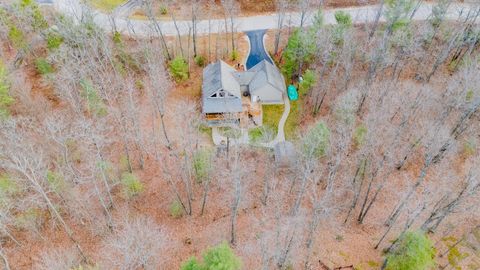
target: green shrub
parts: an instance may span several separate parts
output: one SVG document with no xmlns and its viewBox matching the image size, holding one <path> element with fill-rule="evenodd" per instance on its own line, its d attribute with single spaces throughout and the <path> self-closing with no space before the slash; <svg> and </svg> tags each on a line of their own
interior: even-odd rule
<svg viewBox="0 0 480 270">
<path fill-rule="evenodd" d="M 283 55 L 284 63 L 281 70 L 285 73 L 288 78 L 291 78 L 299 68 L 299 63 L 303 63 L 307 66 L 312 60 L 316 49 L 315 38 L 315 33 L 295 30 L 288 40 L 287 45 L 284 51 Z"/>
<path fill-rule="evenodd" d="M 434 268 L 435 262 L 434 260 L 435 256 L 435 250 L 431 241 L 423 232 L 419 231 L 417 232 L 406 232 L 393 249 L 387 256 L 386 270 L 412 270 L 423 269 L 425 270 Z"/>
<path fill-rule="evenodd" d="M 25 11 L 29 12 L 29 14 L 33 20 L 31 21 L 31 25 L 34 30 L 40 30 L 48 28 L 48 23 L 44 17 L 38 6 L 35 1 L 29 0 L 21 0 L 20 3 L 20 7 Z"/>
<path fill-rule="evenodd" d="M 12 46 L 16 48 L 17 49 L 25 49 L 27 46 L 23 32 L 20 29 L 13 25 L 11 25 L 9 30 L 8 35 L 9 39 L 12 44 Z"/>
<path fill-rule="evenodd" d="M 101 117 L 105 116 L 107 113 L 107 109 L 102 99 L 98 94 L 97 91 L 89 80 L 81 79 L 80 84 L 83 90 L 82 95 L 86 100 L 87 102 L 87 108 L 89 112 L 98 116 Z"/>
<path fill-rule="evenodd" d="M 334 44 L 338 45 L 339 46 L 343 44 L 345 31 L 352 26 L 352 21 L 351 16 L 347 13 L 343 11 L 339 11 L 335 12 L 335 18 L 337 22 L 337 25 L 333 27 L 332 32 L 332 37 Z"/>
<path fill-rule="evenodd" d="M 32 25 L 33 29 L 37 31 L 38 30 L 43 30 L 48 28 L 48 23 L 41 12 L 39 8 L 36 5 L 32 7 L 32 19 L 33 17 Z"/>
<path fill-rule="evenodd" d="M 212 128 L 208 126 L 205 124 L 200 124 L 199 129 L 199 131 L 203 133 L 208 135 L 210 138 L 212 135 Z"/>
<path fill-rule="evenodd" d="M 451 266 L 455 269 L 461 270 L 462 269 L 459 265 L 461 261 L 462 261 L 469 256 L 469 255 L 470 254 L 461 252 L 459 248 L 456 246 L 454 246 L 450 248 L 448 254 L 448 261 Z"/>
<path fill-rule="evenodd" d="M 249 132 L 249 138 L 252 142 L 256 142 L 260 141 L 263 136 L 263 132 L 261 127 L 257 127 L 252 129 L 251 129 L 247 132 Z"/>
<path fill-rule="evenodd" d="M 468 102 L 471 102 L 473 99 L 475 95 L 475 92 L 471 89 L 469 89 L 466 94 L 465 100 Z"/>
<path fill-rule="evenodd" d="M 237 50 L 234 50 L 232 51 L 230 57 L 231 55 L 231 60 L 234 61 L 238 60 L 239 56 L 239 54 Z"/>
<path fill-rule="evenodd" d="M 212 152 L 208 149 L 198 149 L 193 155 L 193 167 L 196 179 L 199 183 L 204 181 L 207 180 L 211 172 L 212 168 Z"/>
<path fill-rule="evenodd" d="M 7 118 L 10 114 L 9 108 L 11 104 L 13 104 L 14 100 L 12 96 L 11 98 L 10 91 L 10 84 L 7 78 L 7 71 L 1 60 L 0 61 L 0 120 Z"/>
<path fill-rule="evenodd" d="M 351 15 L 344 11 L 336 11 L 334 15 L 337 23 L 344 26 L 351 26 L 352 24 L 352 20 Z"/>
<path fill-rule="evenodd" d="M 186 61 L 183 57 L 179 56 L 176 56 L 170 63 L 169 67 L 172 74 L 172 75 L 176 81 L 183 81 L 187 79 L 188 79 L 189 75 L 188 69 L 188 65 Z"/>
<path fill-rule="evenodd" d="M 465 141 L 463 145 L 463 151 L 464 155 L 469 156 L 471 156 L 475 154 L 476 153 L 476 149 L 477 147 L 476 142 L 472 139 Z"/>
<path fill-rule="evenodd" d="M 262 125 L 264 126 L 254 128 L 249 130 L 249 137 L 252 143 L 263 143 L 268 141 L 273 140 L 274 136 L 275 136 L 273 128 L 267 125 Z"/>
<path fill-rule="evenodd" d="M 63 177 L 60 175 L 52 171 L 48 170 L 47 172 L 46 179 L 51 189 L 55 192 L 59 193 L 63 192 L 66 188 L 66 182 L 65 182 Z"/>
<path fill-rule="evenodd" d="M 414 8 L 415 4 L 415 0 L 385 0 L 385 9 L 384 16 L 386 20 L 386 26 L 391 28 L 393 32 L 404 28 L 409 25 L 410 20 L 409 15 L 410 17 L 410 13 Z"/>
<path fill-rule="evenodd" d="M 119 71 L 124 77 L 127 73 L 127 69 L 128 69 L 136 73 L 140 73 L 141 70 L 140 65 L 134 56 L 126 52 L 122 49 L 121 48 L 116 56 L 116 58 L 119 62 Z"/>
<path fill-rule="evenodd" d="M 395 21 L 392 25 L 392 31 L 395 32 L 399 30 L 405 29 L 409 26 L 410 22 L 408 19 L 400 19 L 402 20 Z"/>
<path fill-rule="evenodd" d="M 123 193 L 126 197 L 130 199 L 137 196 L 144 191 L 144 187 L 142 183 L 140 181 L 134 174 L 130 173 L 124 173 L 121 180 Z"/>
<path fill-rule="evenodd" d="M 196 64 L 200 67 L 204 67 L 206 62 L 206 61 L 205 57 L 201 55 L 197 55 L 194 60 Z"/>
<path fill-rule="evenodd" d="M 232 249 L 230 248 L 228 244 L 224 242 L 225 243 L 220 244 L 215 247 L 209 249 L 203 253 L 203 263 L 198 262 L 195 257 L 190 258 L 189 260 L 182 264 L 180 270 L 237 270 L 241 269 L 242 265 L 241 260 L 234 254 Z"/>
<path fill-rule="evenodd" d="M 207 250 L 203 255 L 203 259 L 206 269 L 217 270 L 237 270 L 241 268 L 241 262 L 239 258 L 234 254 L 232 249 L 230 248 L 228 244 L 224 242 L 221 244 Z"/>
<path fill-rule="evenodd" d="M 167 7 L 162 5 L 163 6 L 160 6 L 159 10 L 161 15 L 165 15 L 169 12 L 168 11 Z"/>
<path fill-rule="evenodd" d="M 357 147 L 357 148 L 363 145 L 366 139 L 367 131 L 367 129 L 365 125 L 362 124 L 356 128 L 353 135 L 354 143 L 355 147 Z"/>
<path fill-rule="evenodd" d="M 14 181 L 6 174 L 1 174 L 0 177 L 0 200 L 6 196 L 13 195 L 14 195 L 19 191 L 18 187 Z"/>
<path fill-rule="evenodd" d="M 135 86 L 138 90 L 142 91 L 144 90 L 145 86 L 142 80 L 138 79 L 135 82 Z"/>
<path fill-rule="evenodd" d="M 47 61 L 45 58 L 37 58 L 35 61 L 35 66 L 38 73 L 42 75 L 46 75 L 50 74 L 54 72 L 53 66 L 49 63 Z"/>
<path fill-rule="evenodd" d="M 63 42 L 63 37 L 55 33 L 51 32 L 47 34 L 46 38 L 47 48 L 52 51 L 53 50 L 58 49 Z"/>
<path fill-rule="evenodd" d="M 299 83 L 299 92 L 300 96 L 305 96 L 310 90 L 316 82 L 316 77 L 315 73 L 311 70 L 306 70 L 304 74 L 303 75 L 303 81 Z"/>
<path fill-rule="evenodd" d="M 190 259 L 183 263 L 182 264 L 180 268 L 182 270 L 204 270 L 204 269 L 200 263 L 199 263 L 195 257 L 191 257 Z"/>
<path fill-rule="evenodd" d="M 183 216 L 184 212 L 184 210 L 180 202 L 176 199 L 170 204 L 169 211 L 171 216 L 175 218 L 179 218 Z"/>
<path fill-rule="evenodd" d="M 31 0 L 21 0 L 20 2 L 19 0 L 20 6 L 23 10 L 24 9 L 32 5 L 33 3 L 33 1 Z"/>
<path fill-rule="evenodd" d="M 329 144 L 330 131 L 324 122 L 320 121 L 312 128 L 306 134 L 303 139 L 303 146 L 304 152 L 307 157 L 315 157 L 319 158 L 324 156 L 328 150 Z"/>
<path fill-rule="evenodd" d="M 122 38 L 121 34 L 117 31 L 116 30 L 113 34 L 112 39 L 114 43 L 118 45 L 122 44 Z"/>
</svg>

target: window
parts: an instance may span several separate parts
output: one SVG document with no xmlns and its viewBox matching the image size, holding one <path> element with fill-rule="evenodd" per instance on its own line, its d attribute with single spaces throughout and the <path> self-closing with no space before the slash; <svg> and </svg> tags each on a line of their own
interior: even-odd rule
<svg viewBox="0 0 480 270">
<path fill-rule="evenodd" d="M 218 91 L 211 95 L 210 98 L 227 98 L 225 97 L 231 98 L 235 98 L 235 96 L 230 93 L 225 91 L 222 89 Z"/>
</svg>

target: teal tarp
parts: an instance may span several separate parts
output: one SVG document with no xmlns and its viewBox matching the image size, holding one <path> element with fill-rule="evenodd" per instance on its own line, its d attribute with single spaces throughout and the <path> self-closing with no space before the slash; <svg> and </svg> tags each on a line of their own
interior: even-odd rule
<svg viewBox="0 0 480 270">
<path fill-rule="evenodd" d="M 289 85 L 287 89 L 287 92 L 289 99 L 293 101 L 298 100 L 298 93 L 296 87 L 293 85 Z"/>
</svg>

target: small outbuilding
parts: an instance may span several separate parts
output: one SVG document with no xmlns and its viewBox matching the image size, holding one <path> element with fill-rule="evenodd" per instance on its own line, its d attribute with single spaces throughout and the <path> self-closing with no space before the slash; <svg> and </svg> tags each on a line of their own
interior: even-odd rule
<svg viewBox="0 0 480 270">
<path fill-rule="evenodd" d="M 294 145 L 291 142 L 287 141 L 283 141 L 285 142 L 280 142 L 275 145 L 274 148 L 274 154 L 275 160 L 277 167 L 290 167 L 294 165 L 296 161 L 297 157 Z"/>
</svg>

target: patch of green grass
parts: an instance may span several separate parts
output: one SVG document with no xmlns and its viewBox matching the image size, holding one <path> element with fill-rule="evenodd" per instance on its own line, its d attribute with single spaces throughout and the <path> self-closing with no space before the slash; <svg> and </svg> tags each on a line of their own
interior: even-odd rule
<svg viewBox="0 0 480 270">
<path fill-rule="evenodd" d="M 184 213 L 183 210 L 183 208 L 180 202 L 176 199 L 170 204 L 169 209 L 169 211 L 171 216 L 177 219 L 182 217 Z"/>
<path fill-rule="evenodd" d="M 276 135 L 278 128 L 278 124 L 283 113 L 284 109 L 284 105 L 263 105 L 263 125 L 273 130 Z M 300 116 L 300 106 L 298 101 L 290 101 L 291 108 L 290 113 L 285 124 L 284 132 L 287 140 L 291 140 L 296 138 L 296 135 L 298 128 Z"/>
<path fill-rule="evenodd" d="M 284 105 L 264 105 L 262 106 L 263 112 L 263 126 L 270 128 L 276 133 L 278 132 L 278 124 L 283 113 L 284 109 Z"/>
<path fill-rule="evenodd" d="M 38 73 L 42 75 L 47 75 L 54 72 L 54 69 L 52 65 L 44 58 L 37 58 L 35 61 L 35 66 Z"/>
<path fill-rule="evenodd" d="M 104 11 L 112 11 L 117 7 L 121 5 L 127 1 L 125 0 L 90 0 L 89 3 L 95 8 Z"/>
<path fill-rule="evenodd" d="M 212 138 L 212 128 L 204 124 L 202 124 L 201 126 L 200 124 L 199 130 L 200 132 L 205 134 L 210 138 Z"/>
<path fill-rule="evenodd" d="M 263 135 L 262 130 L 260 127 L 256 127 L 256 128 L 251 129 L 247 132 L 249 132 L 249 137 L 252 142 L 255 142 L 260 140 L 262 136 Z"/>
<path fill-rule="evenodd" d="M 134 174 L 130 173 L 124 173 L 121 180 L 122 186 L 122 190 L 125 196 L 129 199 L 131 199 L 137 196 L 144 191 L 144 187 L 143 185 L 140 181 Z"/>
<path fill-rule="evenodd" d="M 275 131 L 270 127 L 265 125 L 261 127 L 257 127 L 249 130 L 249 137 L 251 142 L 254 143 L 265 143 L 274 139 L 276 135 L 276 131 Z"/>
</svg>

